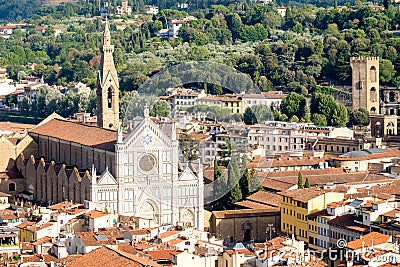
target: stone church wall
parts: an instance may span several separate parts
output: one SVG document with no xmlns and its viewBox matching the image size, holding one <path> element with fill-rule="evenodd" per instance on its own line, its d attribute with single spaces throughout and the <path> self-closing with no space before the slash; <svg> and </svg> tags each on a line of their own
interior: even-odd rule
<svg viewBox="0 0 400 267">
<path fill-rule="evenodd" d="M 53 161 L 46 162 L 43 158 L 37 160 L 31 155 L 26 161 L 21 154 L 21 156 L 17 162 L 18 169 L 24 174 L 26 185 L 26 190 L 34 194 L 35 199 L 48 203 L 56 203 L 67 200 L 79 203 L 82 203 L 90 198 L 90 175 L 88 171 L 81 172 L 75 167 L 69 167 L 64 164 L 57 164 Z"/>
</svg>

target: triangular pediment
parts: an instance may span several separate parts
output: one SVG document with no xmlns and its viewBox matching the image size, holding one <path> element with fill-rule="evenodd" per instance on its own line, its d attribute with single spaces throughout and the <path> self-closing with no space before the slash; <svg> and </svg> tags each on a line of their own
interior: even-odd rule
<svg viewBox="0 0 400 267">
<path fill-rule="evenodd" d="M 190 181 L 197 180 L 197 178 L 195 174 L 191 171 L 189 167 L 186 167 L 184 171 L 183 171 L 179 177 L 179 180 L 182 181 Z"/>
<path fill-rule="evenodd" d="M 109 171 L 107 168 L 101 175 L 97 182 L 98 185 L 113 185 L 117 184 L 117 182 L 115 178 L 113 176 Z"/>
<path fill-rule="evenodd" d="M 154 123 L 149 118 L 145 118 L 125 139 L 124 137 L 123 143 L 127 148 L 136 147 L 146 147 L 150 148 L 152 147 L 169 146 L 171 143 L 171 139 Z"/>
</svg>

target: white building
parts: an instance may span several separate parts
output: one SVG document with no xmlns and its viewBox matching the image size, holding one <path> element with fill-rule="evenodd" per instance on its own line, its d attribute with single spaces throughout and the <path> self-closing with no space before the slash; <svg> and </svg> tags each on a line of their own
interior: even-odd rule
<svg viewBox="0 0 400 267">
<path fill-rule="evenodd" d="M 203 179 L 202 168 L 200 164 L 196 175 L 188 166 L 180 173 L 178 169 L 178 141 L 176 137 L 175 123 L 171 132 L 167 133 L 152 121 L 148 115 L 148 108 L 145 112 L 145 117 L 124 139 L 121 131 L 118 132 L 116 148 L 116 173 L 115 177 L 107 168 L 97 180 L 93 179 L 91 193 L 92 201 L 105 203 L 109 211 L 121 214 L 153 219 L 160 224 L 181 222 L 185 224 L 194 226 L 201 230 L 204 228 L 204 218 Z M 92 169 L 92 176 L 97 172 Z"/>
<path fill-rule="evenodd" d="M 155 5 L 146 5 L 146 13 L 149 14 L 153 14 L 155 15 L 159 13 L 159 7 Z"/>
<path fill-rule="evenodd" d="M 273 110 L 275 109 L 279 109 L 282 101 L 287 95 L 288 94 L 281 92 L 283 91 L 271 91 L 267 92 L 263 92 L 259 94 L 251 93 L 242 93 L 241 96 L 243 100 L 244 109 L 248 108 L 246 107 L 251 107 L 255 105 L 265 105 L 269 107 Z"/>
</svg>

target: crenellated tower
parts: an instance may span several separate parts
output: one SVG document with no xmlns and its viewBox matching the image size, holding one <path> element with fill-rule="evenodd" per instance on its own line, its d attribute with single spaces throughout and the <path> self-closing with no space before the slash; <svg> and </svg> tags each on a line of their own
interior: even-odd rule
<svg viewBox="0 0 400 267">
<path fill-rule="evenodd" d="M 111 129 L 117 129 L 119 122 L 119 84 L 118 77 L 113 58 L 114 45 L 111 45 L 111 37 L 108 20 L 106 18 L 105 25 L 105 29 L 103 35 L 102 55 L 101 56 L 100 69 L 98 74 L 97 89 L 97 123 L 99 127 Z"/>
<path fill-rule="evenodd" d="M 379 106 L 379 57 L 365 57 L 353 57 L 350 59 L 350 63 L 352 70 L 352 110 L 356 110 L 361 108 L 365 109 L 370 112 L 371 115 L 378 114 L 380 113 Z"/>
</svg>

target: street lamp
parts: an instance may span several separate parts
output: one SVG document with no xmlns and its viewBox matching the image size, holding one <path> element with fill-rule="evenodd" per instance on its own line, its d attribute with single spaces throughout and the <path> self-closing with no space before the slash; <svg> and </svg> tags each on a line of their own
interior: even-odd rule
<svg viewBox="0 0 400 267">
<path fill-rule="evenodd" d="M 266 234 L 269 234 L 269 240 L 271 240 L 272 236 L 273 231 L 275 234 L 276 230 L 275 232 L 275 228 L 273 224 L 268 224 L 266 228 Z"/>
</svg>

